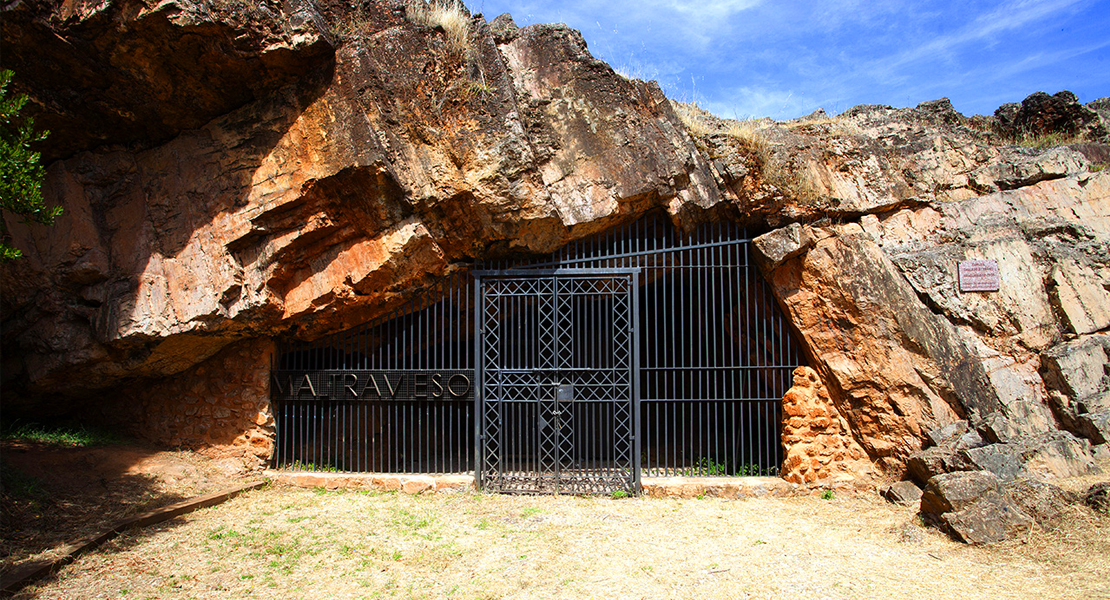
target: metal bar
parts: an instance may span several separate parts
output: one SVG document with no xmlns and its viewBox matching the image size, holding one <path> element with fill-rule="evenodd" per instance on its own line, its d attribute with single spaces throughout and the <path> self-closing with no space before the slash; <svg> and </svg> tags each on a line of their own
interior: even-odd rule
<svg viewBox="0 0 1110 600">
<path fill-rule="evenodd" d="M 591 256 L 570 258 L 532 263 L 525 268 L 546 268 L 556 266 L 563 266 L 586 262 L 596 262 L 600 259 L 598 255 Z M 677 252 L 705 247 L 746 244 L 753 240 L 747 239 L 740 239 L 714 243 L 687 245 L 676 245 L 664 247 L 663 252 Z M 638 251 L 604 256 L 605 259 L 612 260 L 627 258 L 641 257 L 651 253 L 649 250 Z"/>
<path fill-rule="evenodd" d="M 631 385 L 632 423 L 631 432 L 633 436 L 632 451 L 633 468 L 631 486 L 634 493 L 638 496 L 641 490 L 641 427 L 640 380 L 639 367 L 640 363 L 639 326 L 639 272 L 633 272 L 630 296 L 631 308 L 629 322 L 632 329 L 630 344 L 632 355 L 630 362 L 631 371 L 629 376 Z"/>
<path fill-rule="evenodd" d="M 514 277 L 518 278 L 552 276 L 568 276 L 583 275 L 587 276 L 606 275 L 621 275 L 639 271 L 635 268 L 556 268 L 532 269 L 523 269 L 477 270 L 472 273 L 477 277 L 485 278 L 496 277 Z"/>
<path fill-rule="evenodd" d="M 474 442 L 475 472 L 474 479 L 476 488 L 480 490 L 485 488 L 485 476 L 483 446 L 484 433 L 482 429 L 485 411 L 484 402 L 484 382 L 483 378 L 484 362 L 479 358 L 474 365 L 475 372 L 474 379 Z M 473 295 L 473 307 L 474 331 L 473 340 L 475 357 L 483 356 L 484 329 L 483 327 L 485 310 L 483 306 L 482 297 L 483 282 L 480 275 L 474 274 Z"/>
</svg>

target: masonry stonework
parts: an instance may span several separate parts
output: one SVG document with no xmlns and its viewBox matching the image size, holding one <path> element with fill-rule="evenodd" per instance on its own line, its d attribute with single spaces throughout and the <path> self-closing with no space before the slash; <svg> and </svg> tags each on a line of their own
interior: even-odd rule
<svg viewBox="0 0 1110 600">
<path fill-rule="evenodd" d="M 811 483 L 841 476 L 851 479 L 864 475 L 874 474 L 865 452 L 855 440 L 848 424 L 832 402 L 825 386 L 814 369 L 802 365 L 794 371 L 793 385 L 783 398 L 782 413 L 782 441 L 785 451 L 785 457 L 780 473 L 783 478 L 793 483 Z"/>
<path fill-rule="evenodd" d="M 270 367 L 274 344 L 268 337 L 241 341 L 229 346 L 207 361 L 178 374 L 153 383 L 145 382 L 124 389 L 114 400 L 100 405 L 100 420 L 114 421 L 137 437 L 162 446 L 194 449 L 212 457 L 230 457 L 246 459 L 248 466 L 256 468 L 264 465 L 273 455 L 275 425 L 270 404 Z"/>
</svg>

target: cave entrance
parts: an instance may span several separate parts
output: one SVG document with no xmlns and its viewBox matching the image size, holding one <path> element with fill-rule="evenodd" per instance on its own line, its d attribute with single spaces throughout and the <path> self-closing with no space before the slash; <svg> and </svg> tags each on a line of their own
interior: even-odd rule
<svg viewBox="0 0 1110 600">
<path fill-rule="evenodd" d="M 510 491 L 600 491 L 635 488 L 641 476 L 723 476 L 776 474 L 782 459 L 780 436 L 781 398 L 791 385 L 793 369 L 806 363 L 798 344 L 752 259 L 748 232 L 729 222 L 708 223 L 686 234 L 676 229 L 662 212 L 565 247 L 551 255 L 490 262 L 450 273 L 387 316 L 324 339 L 281 341 L 270 383 L 277 430 L 275 468 L 400 473 L 475 473 L 479 486 Z M 617 285 L 622 289 L 573 294 L 571 286 Z M 592 388 L 584 379 L 590 371 L 608 382 Z M 623 319 L 628 318 L 632 332 L 625 338 Z M 485 354 L 496 346 L 500 354 L 492 359 Z M 554 362 L 562 349 L 568 362 Z M 605 397 L 589 394 L 606 386 Z"/>
</svg>

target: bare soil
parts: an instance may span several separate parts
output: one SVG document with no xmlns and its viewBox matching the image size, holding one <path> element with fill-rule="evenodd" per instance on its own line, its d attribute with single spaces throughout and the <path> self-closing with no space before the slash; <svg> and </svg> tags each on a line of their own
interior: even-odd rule
<svg viewBox="0 0 1110 600">
<path fill-rule="evenodd" d="M 122 444 L 97 447 L 71 447 L 53 444 L 6 440 L 0 443 L 0 464 L 4 477 L 4 486 L 0 493 L 0 577 L 27 562 L 55 556 L 60 548 L 79 539 L 101 532 L 126 517 L 198 495 L 231 487 L 242 482 L 246 472 L 243 462 L 237 459 L 211 459 L 189 451 L 167 451 L 134 444 Z"/>
<path fill-rule="evenodd" d="M 769 498 L 743 500 L 504 496 L 470 492 L 414 496 L 399 493 L 347 492 L 272 486 L 165 523 L 128 533 L 70 564 L 53 577 L 21 591 L 16 598 L 879 598 L 982 599 L 1017 598 L 1110 598 L 1110 518 L 1077 507 L 1056 531 L 1036 530 L 1024 539 L 988 547 L 968 547 L 920 524 L 914 509 L 892 505 L 874 496 Z M 218 471 L 213 462 L 194 456 L 197 472 Z"/>
</svg>

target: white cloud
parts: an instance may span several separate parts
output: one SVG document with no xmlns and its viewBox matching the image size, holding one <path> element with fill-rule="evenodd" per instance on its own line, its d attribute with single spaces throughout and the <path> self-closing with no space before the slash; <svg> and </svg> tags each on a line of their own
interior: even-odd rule
<svg viewBox="0 0 1110 600">
<path fill-rule="evenodd" d="M 630 6 L 640 6 L 667 10 L 688 16 L 692 21 L 699 22 L 717 21 L 730 17 L 734 14 L 753 8 L 762 4 L 762 0 L 703 0 L 699 2 L 691 2 L 679 0 L 645 0 L 641 2 L 630 2 Z"/>
<path fill-rule="evenodd" d="M 982 14 L 952 34 L 942 36 L 911 48 L 884 62 L 885 69 L 893 69 L 914 62 L 926 60 L 936 60 L 957 51 L 960 47 L 973 43 L 984 43 L 1002 33 L 1022 28 L 1030 24 L 1043 23 L 1050 17 L 1072 6 L 1083 3 L 1083 0 L 1020 0 L 1007 3 L 990 12 Z"/>
<path fill-rule="evenodd" d="M 813 111 L 815 103 L 813 99 L 798 94 L 791 90 L 748 86 L 740 86 L 717 93 L 713 99 L 699 103 L 701 107 L 721 117 L 738 119 L 757 118 L 769 116 L 777 119 L 790 118 Z"/>
</svg>

